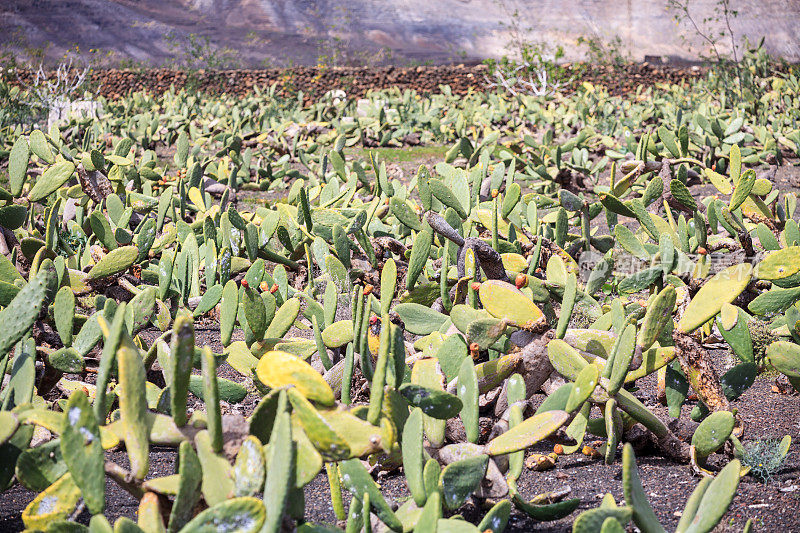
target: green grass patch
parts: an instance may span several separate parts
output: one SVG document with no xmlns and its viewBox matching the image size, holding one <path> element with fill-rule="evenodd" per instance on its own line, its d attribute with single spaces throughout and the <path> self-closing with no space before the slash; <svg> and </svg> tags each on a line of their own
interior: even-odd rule
<svg viewBox="0 0 800 533">
<path fill-rule="evenodd" d="M 441 157 L 448 151 L 449 146 L 430 145 L 424 146 L 397 148 L 388 147 L 368 148 L 350 148 L 345 150 L 345 154 L 353 157 L 357 159 L 367 159 L 370 152 L 374 152 L 379 154 L 382 160 L 388 163 L 411 162 L 431 157 Z"/>
</svg>

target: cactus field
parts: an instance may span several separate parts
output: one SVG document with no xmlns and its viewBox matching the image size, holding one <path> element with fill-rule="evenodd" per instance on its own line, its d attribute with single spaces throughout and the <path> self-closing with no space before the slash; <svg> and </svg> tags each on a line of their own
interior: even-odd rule
<svg viewBox="0 0 800 533">
<path fill-rule="evenodd" d="M 433 532 L 572 531 L 577 533 L 755 531 L 800 530 L 800 466 L 796 441 L 800 427 L 800 81 L 791 69 L 781 73 L 751 70 L 756 93 L 732 100 L 704 77 L 612 95 L 602 86 L 584 82 L 569 94 L 538 96 L 492 92 L 377 90 L 360 99 L 335 90 L 314 100 L 261 87 L 246 95 L 208 96 L 175 89 L 158 96 L 142 92 L 100 101 L 99 115 L 45 126 L 4 122 L 0 144 L 0 531 L 55 532 Z"/>
</svg>

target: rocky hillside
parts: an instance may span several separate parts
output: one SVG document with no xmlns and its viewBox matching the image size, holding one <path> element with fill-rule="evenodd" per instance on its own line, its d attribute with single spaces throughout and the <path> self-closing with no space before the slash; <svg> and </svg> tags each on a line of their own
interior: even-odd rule
<svg viewBox="0 0 800 533">
<path fill-rule="evenodd" d="M 601 0 L 268 0 L 3 0 L 0 4 L 0 46 L 7 51 L 30 55 L 43 48 L 48 58 L 55 59 L 77 44 L 82 53 L 94 48 L 107 64 L 143 62 L 154 64 L 195 61 L 202 66 L 280 66 L 315 63 L 321 57 L 330 64 L 406 63 L 410 61 L 465 62 L 502 54 L 509 37 L 511 14 L 518 13 L 519 27 L 530 40 L 564 46 L 568 59 L 580 59 L 586 51 L 575 43 L 580 36 L 596 37 L 606 42 L 619 37 L 620 51 L 634 60 L 642 60 L 646 54 L 692 58 L 692 52 L 680 40 L 680 32 L 662 0 L 613 1 Z M 769 50 L 793 60 L 800 60 L 800 3 L 790 0 L 733 0 L 740 14 L 734 22 L 734 32 L 756 39 L 765 34 Z M 691 5 L 697 19 L 708 17 L 716 0 L 694 0 Z"/>
</svg>

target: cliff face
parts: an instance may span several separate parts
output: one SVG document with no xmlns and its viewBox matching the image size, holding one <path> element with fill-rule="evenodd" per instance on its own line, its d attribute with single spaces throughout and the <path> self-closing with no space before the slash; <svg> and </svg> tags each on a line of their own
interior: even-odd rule
<svg viewBox="0 0 800 533">
<path fill-rule="evenodd" d="M 218 48 L 234 50 L 224 61 L 236 60 L 243 66 L 313 64 L 321 54 L 338 64 L 409 60 L 462 61 L 501 55 L 510 37 L 511 15 L 517 13 L 518 26 L 529 40 L 564 46 L 567 59 L 581 59 L 586 50 L 576 45 L 577 37 L 594 36 L 606 41 L 619 37 L 622 52 L 639 61 L 646 55 L 674 56 L 693 59 L 698 49 L 690 50 L 681 39 L 681 32 L 662 0 L 353 0 L 5 0 L 0 3 L 0 42 L 6 50 L 43 47 L 51 59 L 77 44 L 81 50 L 99 49 L 109 63 L 132 60 L 162 64 L 188 50 L 187 36 L 193 33 L 208 39 Z M 791 60 L 800 60 L 800 2 L 792 0 L 732 0 L 731 5 L 740 12 L 733 22 L 733 31 L 754 41 L 765 35 L 769 51 Z M 691 11 L 699 21 L 711 15 L 717 0 L 694 0 Z M 686 33 L 696 44 L 700 42 L 696 35 Z"/>
</svg>

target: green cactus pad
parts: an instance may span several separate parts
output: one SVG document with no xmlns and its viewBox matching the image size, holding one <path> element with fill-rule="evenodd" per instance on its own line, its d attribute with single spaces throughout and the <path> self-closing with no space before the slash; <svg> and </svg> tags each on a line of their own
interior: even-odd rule
<svg viewBox="0 0 800 533">
<path fill-rule="evenodd" d="M 800 281 L 800 246 L 789 246 L 789 247 L 770 252 L 758 263 L 754 272 L 754 276 L 760 279 L 771 281 L 780 287 L 795 287 Z"/>
<path fill-rule="evenodd" d="M 0 321 L 4 326 L 0 332 L 0 353 L 5 354 L 31 329 L 40 311 L 46 297 L 48 286 L 55 281 L 55 271 L 48 269 L 41 269 L 34 278 L 18 292 L 9 305 L 0 312 Z"/>
<path fill-rule="evenodd" d="M 75 348 L 62 348 L 51 353 L 47 357 L 48 364 L 55 369 L 61 372 L 68 373 L 82 373 L 85 369 L 85 362 L 84 358 Z"/>
<path fill-rule="evenodd" d="M 87 506 L 92 514 L 101 514 L 105 508 L 105 486 L 104 457 L 98 424 L 88 400 L 83 391 L 77 390 L 70 395 L 66 408 L 60 441 L 62 455 L 76 484 L 80 489 Z"/>
<path fill-rule="evenodd" d="M 228 403 L 235 404 L 242 402 L 246 396 L 248 392 L 247 388 L 243 385 L 234 381 L 217 377 L 218 387 L 218 395 L 220 400 Z M 203 389 L 203 382 L 204 376 L 196 375 L 189 376 L 189 383 L 188 388 L 191 393 L 205 401 Z"/>
<path fill-rule="evenodd" d="M 478 488 L 486 472 L 490 457 L 482 454 L 457 461 L 447 465 L 442 471 L 439 480 L 440 488 L 446 508 L 453 510 L 459 508 L 466 500 L 469 495 Z"/>
<path fill-rule="evenodd" d="M 201 497 L 200 488 L 202 476 L 202 468 L 196 453 L 189 442 L 183 442 L 179 445 L 178 456 L 178 481 L 177 490 L 169 519 L 168 528 L 170 532 L 178 531 L 191 520 L 193 509 Z"/>
<path fill-rule="evenodd" d="M 358 459 L 353 459 L 340 463 L 340 470 L 343 483 L 354 496 L 358 497 L 362 497 L 365 493 L 369 495 L 370 504 L 377 515 L 386 526 L 393 531 L 399 532 L 403 532 L 403 525 L 389 505 L 383 497 L 379 489 L 367 471 Z"/>
<path fill-rule="evenodd" d="M 415 361 L 411 374 L 411 383 L 425 388 L 426 389 L 443 391 L 444 387 L 443 381 L 444 377 L 438 364 L 438 360 L 433 359 L 423 359 Z M 440 446 L 444 442 L 445 420 L 434 419 L 423 412 L 423 424 L 425 433 L 429 441 L 436 446 Z M 460 411 L 460 407 L 456 411 Z"/>
<path fill-rule="evenodd" d="M 709 168 L 704 169 L 704 174 L 715 187 L 723 194 L 729 194 L 733 191 L 733 187 L 728 177 L 720 174 Z"/>
<path fill-rule="evenodd" d="M 598 383 L 599 377 L 599 368 L 595 365 L 588 365 L 581 370 L 578 374 L 573 387 L 570 390 L 570 394 L 565 407 L 566 411 L 571 413 L 580 407 L 585 401 L 589 399 Z"/>
<path fill-rule="evenodd" d="M 145 289 L 134 297 L 128 304 L 125 311 L 126 313 L 125 323 L 129 334 L 134 335 L 147 326 L 154 314 L 156 301 L 156 288 L 151 286 Z"/>
<path fill-rule="evenodd" d="M 738 265 L 733 265 L 721 271 L 704 284 L 688 305 L 677 327 L 681 332 L 690 333 L 716 315 L 724 303 L 731 303 L 747 287 L 752 275 L 752 265 L 745 263 Z"/>
<path fill-rule="evenodd" d="M 234 482 L 232 476 L 232 467 L 225 456 L 214 451 L 212 447 L 211 438 L 208 431 L 204 430 L 197 433 L 195 437 L 195 446 L 197 450 L 197 456 L 202 468 L 201 492 L 208 505 L 213 506 L 230 498 L 234 491 Z"/>
<path fill-rule="evenodd" d="M 554 410 L 537 414 L 487 443 L 487 453 L 492 456 L 507 454 L 526 449 L 549 436 L 565 423 L 570 415 L 563 411 Z"/>
<path fill-rule="evenodd" d="M 401 303 L 396 306 L 395 310 L 403 321 L 408 332 L 418 335 L 427 335 L 439 329 L 447 321 L 447 316 L 440 313 L 424 305 L 413 303 Z"/>
<path fill-rule="evenodd" d="M 70 161 L 61 161 L 56 163 L 45 171 L 35 182 L 28 195 L 29 202 L 38 202 L 42 200 L 58 189 L 70 179 L 74 173 L 76 168 L 74 163 Z"/>
<path fill-rule="evenodd" d="M 575 498 L 553 503 L 545 504 L 538 504 L 525 501 L 516 491 L 512 491 L 512 501 L 515 507 L 523 512 L 535 520 L 542 522 L 553 521 L 566 517 L 577 509 L 581 502 L 580 498 Z"/>
<path fill-rule="evenodd" d="M 505 499 L 496 503 L 484 516 L 478 526 L 478 530 L 483 533 L 487 531 L 494 533 L 502 533 L 505 529 L 509 521 L 511 510 L 511 502 Z"/>
<path fill-rule="evenodd" d="M 24 136 L 19 136 L 15 142 L 9 154 L 8 173 L 10 187 L 10 191 L 13 196 L 20 196 L 25 182 L 30 155 L 30 151 L 28 141 Z"/>
<path fill-rule="evenodd" d="M 114 249 L 101 259 L 92 267 L 88 273 L 88 279 L 91 280 L 101 279 L 125 271 L 133 265 L 138 255 L 138 247 L 131 245 Z"/>
<path fill-rule="evenodd" d="M 322 332 L 322 339 L 325 345 L 329 348 L 340 348 L 353 340 L 353 320 L 342 320 L 333 323 L 326 327 Z"/>
<path fill-rule="evenodd" d="M 670 180 L 670 191 L 673 196 L 679 203 L 693 211 L 697 211 L 697 204 L 691 193 L 684 183 L 677 179 Z"/>
<path fill-rule="evenodd" d="M 413 208 L 408 201 L 404 201 L 396 197 L 392 197 L 389 203 L 390 211 L 402 224 L 415 231 L 422 231 L 422 226 L 419 217 L 415 212 Z"/>
<path fill-rule="evenodd" d="M 622 462 L 623 488 L 626 502 L 633 508 L 633 519 L 636 524 L 643 533 L 663 533 L 664 529 L 660 524 L 649 502 L 642 486 L 635 460 L 633 449 L 630 443 L 626 443 L 623 449 Z"/>
<path fill-rule="evenodd" d="M 445 377 L 448 382 L 456 378 L 460 370 L 464 360 L 469 357 L 467 343 L 461 335 L 456 334 L 450 336 L 441 343 L 435 353 Z"/>
<path fill-rule="evenodd" d="M 460 416 L 463 422 L 467 439 L 469 442 L 476 443 L 479 436 L 479 392 L 477 375 L 473 361 L 468 358 L 464 358 L 458 374 L 458 397 L 462 403 L 462 408 L 460 412 Z"/>
<path fill-rule="evenodd" d="M 504 318 L 520 327 L 526 328 L 538 325 L 543 319 L 543 313 L 533 302 L 511 284 L 497 280 L 490 280 L 480 284 L 479 295 L 484 308 L 492 315 L 498 318 Z"/>
<path fill-rule="evenodd" d="M 424 461 L 423 438 L 423 420 L 422 411 L 418 408 L 413 408 L 405 423 L 402 435 L 402 454 L 403 464 L 406 480 L 414 502 L 420 507 L 424 505 L 427 497 L 424 486 L 423 471 Z"/>
<path fill-rule="evenodd" d="M 732 212 L 739 208 L 743 204 L 750 194 L 756 181 L 756 175 L 754 169 L 749 169 L 741 175 L 737 182 L 734 178 L 734 188 L 729 205 L 729 210 Z"/>
<path fill-rule="evenodd" d="M 602 508 L 592 509 L 582 513 L 578 516 L 573 524 L 573 533 L 596 533 L 602 530 L 604 522 L 610 518 L 618 522 L 618 524 L 623 530 L 631 519 L 633 514 L 633 508 L 627 507 Z"/>
<path fill-rule="evenodd" d="M 18 481 L 25 487 L 30 490 L 39 492 L 43 491 L 69 471 L 61 453 L 60 439 L 54 439 L 33 448 L 29 448 L 22 452 L 16 460 L 15 474 Z M 4 411 L 8 416 L 13 416 L 11 412 Z M 11 426 L 15 430 L 19 427 L 15 424 Z M 26 429 L 33 431 L 32 427 Z"/>
<path fill-rule="evenodd" d="M 429 257 L 433 238 L 433 230 L 428 226 L 417 234 L 412 245 L 406 280 L 406 290 L 412 290 L 423 271 L 426 263 Z"/>
<path fill-rule="evenodd" d="M 204 533 L 210 531 L 234 531 L 242 533 L 256 533 L 260 531 L 265 522 L 266 514 L 264 503 L 256 498 L 248 497 L 238 497 L 219 503 L 201 512 L 182 528 L 181 533 Z"/>
<path fill-rule="evenodd" d="M 225 346 L 229 345 L 235 324 L 239 305 L 239 290 L 234 280 L 228 280 L 223 289 L 220 307 L 220 327 L 221 343 Z"/>
<path fill-rule="evenodd" d="M 777 341 L 772 343 L 767 347 L 766 354 L 766 358 L 772 367 L 790 378 L 796 379 L 800 378 L 800 346 L 792 342 L 786 341 Z"/>
<path fill-rule="evenodd" d="M 429 497 L 417 519 L 414 527 L 414 531 L 438 531 L 437 526 L 442 514 L 442 495 L 438 492 L 433 492 Z"/>
<path fill-rule="evenodd" d="M 241 304 L 243 307 L 248 326 L 257 341 L 263 339 L 267 328 L 266 317 L 266 309 L 263 301 L 259 293 L 251 287 L 243 289 Z"/>
<path fill-rule="evenodd" d="M 289 385 L 295 386 L 301 394 L 310 400 L 323 405 L 333 405 L 335 399 L 333 392 L 325 379 L 307 363 L 301 359 L 288 353 L 279 351 L 268 351 L 260 360 L 256 368 L 256 374 L 261 381 L 271 388 L 278 388 Z"/>
<path fill-rule="evenodd" d="M 435 198 L 439 200 L 442 204 L 455 210 L 459 217 L 463 219 L 467 218 L 468 214 L 456 195 L 451 188 L 446 185 L 440 180 L 433 178 L 431 178 L 428 182 L 431 192 Z"/>
<path fill-rule="evenodd" d="M 719 522 L 727 510 L 735 494 L 739 483 L 741 464 L 738 459 L 734 459 L 707 485 L 695 513 L 691 513 L 684 509 L 684 515 L 690 515 L 692 519 L 684 521 L 684 516 L 679 523 L 678 530 L 684 533 L 702 533 L 711 531 Z M 686 529 L 681 529 L 682 524 Z"/>
<path fill-rule="evenodd" d="M 649 349 L 653 344 L 667 325 L 671 319 L 673 309 L 675 305 L 677 294 L 673 286 L 668 285 L 658 294 L 648 306 L 639 333 L 636 344 L 643 350 Z"/>
<path fill-rule="evenodd" d="M 186 410 L 190 376 L 194 352 L 194 345 L 195 341 L 193 320 L 185 314 L 179 314 L 176 318 L 173 328 L 171 354 L 169 363 L 170 410 L 176 425 L 181 426 L 186 424 Z"/>
<path fill-rule="evenodd" d="M 394 259 L 390 258 L 385 263 L 381 272 L 380 282 L 381 294 L 381 307 L 380 312 L 381 316 L 389 313 L 390 307 L 396 290 L 397 276 L 397 267 Z"/>
<path fill-rule="evenodd" d="M 611 365 L 611 368 L 606 368 L 603 375 L 609 378 L 609 382 L 607 388 L 609 395 L 614 396 L 625 382 L 634 352 L 636 336 L 636 329 L 634 325 L 628 324 L 618 338 L 607 365 Z"/>
<path fill-rule="evenodd" d="M 460 399 L 456 396 L 440 390 L 430 388 L 420 385 L 409 383 L 405 383 L 400 387 L 399 391 L 412 406 L 420 408 L 425 415 L 441 420 L 445 420 L 456 416 L 461 410 L 463 405 Z"/>
<path fill-rule="evenodd" d="M 293 408 L 293 417 L 295 413 L 304 430 L 325 460 L 333 462 L 350 458 L 351 452 L 346 440 L 332 429 L 325 419 L 298 390 L 293 388 L 286 391 Z"/>
<path fill-rule="evenodd" d="M 117 353 L 119 384 L 121 388 L 120 402 L 121 423 L 127 452 L 130 462 L 132 475 L 138 479 L 143 479 L 147 474 L 149 466 L 149 438 L 147 422 L 147 405 L 144 393 L 146 377 L 141 355 L 129 338 L 123 337 L 120 348 Z"/>
<path fill-rule="evenodd" d="M 549 360 L 557 372 L 567 379 L 575 381 L 583 368 L 589 364 L 575 349 L 565 342 L 559 339 L 554 339 L 548 343 L 547 347 Z"/>
<path fill-rule="evenodd" d="M 553 392 L 546 397 L 536 410 L 535 414 L 543 413 L 547 411 L 553 411 L 564 410 L 568 400 L 574 387 L 574 383 L 564 383 Z"/>
<path fill-rule="evenodd" d="M 726 411 L 717 411 L 709 415 L 696 429 L 692 437 L 692 444 L 695 448 L 697 453 L 700 457 L 706 457 L 713 453 L 723 446 L 733 430 L 735 423 L 735 418 L 732 412 Z"/>
<path fill-rule="evenodd" d="M 68 346 L 72 345 L 75 311 L 75 297 L 70 287 L 64 285 L 57 293 L 54 302 L 54 307 L 53 314 L 56 328 L 64 346 Z"/>
<path fill-rule="evenodd" d="M 288 499 L 290 486 L 294 477 L 295 464 L 295 446 L 293 442 L 293 433 L 289 415 L 286 411 L 279 413 L 273 426 L 268 450 L 267 471 L 264 493 L 267 510 L 267 518 L 263 531 L 270 533 L 277 533 L 280 529 Z"/>
<path fill-rule="evenodd" d="M 724 304 L 717 320 L 717 326 L 723 338 L 730 346 L 732 351 L 744 362 L 754 362 L 753 344 L 749 329 L 747 324 L 749 317 L 746 312 L 738 307 L 731 304 Z"/>
<path fill-rule="evenodd" d="M 15 230 L 21 227 L 27 219 L 28 212 L 26 207 L 21 205 L 12 204 L 6 206 L 0 207 L 0 225 L 10 230 Z M 52 212 L 53 221 L 57 216 L 57 212 Z"/>
<path fill-rule="evenodd" d="M 209 312 L 220 303 L 224 290 L 222 285 L 218 284 L 214 284 L 206 290 L 197 306 L 193 312 L 193 316 L 196 318 Z"/>
<path fill-rule="evenodd" d="M 794 287 L 792 288 L 773 288 L 760 294 L 748 304 L 748 310 L 754 314 L 761 316 L 773 314 L 784 310 L 800 299 L 800 287 Z"/>
<path fill-rule="evenodd" d="M 301 303 L 298 298 L 290 298 L 284 302 L 276 312 L 265 333 L 265 337 L 270 338 L 282 338 L 291 328 L 300 311 Z"/>
<path fill-rule="evenodd" d="M 75 483 L 70 473 L 66 473 L 49 487 L 37 495 L 26 507 L 22 512 L 21 517 L 26 528 L 34 530 L 45 530 L 49 524 L 55 521 L 65 519 L 74 511 L 82 495 L 81 491 Z"/>
</svg>

